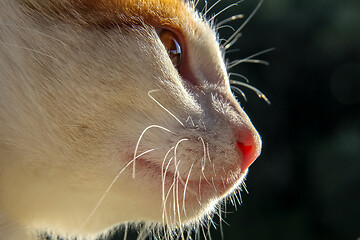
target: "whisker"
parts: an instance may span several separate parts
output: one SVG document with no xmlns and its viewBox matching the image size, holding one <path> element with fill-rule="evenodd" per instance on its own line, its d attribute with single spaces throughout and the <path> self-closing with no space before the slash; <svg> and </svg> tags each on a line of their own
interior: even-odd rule
<svg viewBox="0 0 360 240">
<path fill-rule="evenodd" d="M 242 35 L 242 33 L 237 33 L 239 34 L 236 34 L 232 40 L 228 43 L 226 45 L 227 39 L 225 43 L 224 42 L 225 46 L 223 45 L 224 47 L 223 48 L 224 50 L 228 50 L 231 46 L 235 44 Z M 229 53 L 228 51 L 227 53 Z"/>
<path fill-rule="evenodd" d="M 223 221 L 222 217 L 221 213 L 222 215 L 221 205 L 220 205 L 218 210 L 219 224 L 220 231 L 221 237 L 222 240 L 224 240 L 224 234 L 222 222 Z"/>
<path fill-rule="evenodd" d="M 168 199 L 171 191 L 174 187 L 175 183 L 174 179 L 172 183 L 170 186 L 165 198 L 165 202 L 167 202 Z M 171 208 L 171 204 L 170 202 L 169 215 L 171 221 L 171 213 L 170 215 Z M 166 212 L 165 213 L 165 217 L 167 220 L 168 223 L 168 218 L 167 218 L 168 216 Z"/>
<path fill-rule="evenodd" d="M 168 113 L 176 120 L 185 128 L 185 125 L 172 113 L 166 108 L 158 101 L 152 96 L 151 97 L 151 93 L 156 92 L 161 90 L 158 89 L 154 89 L 156 90 L 151 90 L 148 92 L 148 96 L 164 110 Z"/>
<path fill-rule="evenodd" d="M 137 238 L 137 240 L 145 240 L 145 239 L 148 235 L 148 230 L 146 226 L 144 226 L 140 232 Z"/>
<path fill-rule="evenodd" d="M 212 177 L 212 184 L 216 193 L 218 193 L 218 191 L 215 185 L 214 180 Z"/>
<path fill-rule="evenodd" d="M 186 192 L 188 183 L 192 169 L 194 165 L 194 163 L 192 163 L 191 167 L 190 167 L 188 175 L 185 183 L 183 195 L 183 209 L 185 216 L 187 215 L 186 212 L 185 208 L 185 204 Z"/>
<path fill-rule="evenodd" d="M 213 168 L 214 175 L 216 178 L 216 175 L 215 164 L 212 164 Z"/>
<path fill-rule="evenodd" d="M 240 206 L 242 204 L 242 200 L 241 195 L 240 195 L 240 199 L 236 193 L 237 193 L 236 190 L 234 194 L 236 201 L 237 199 L 237 201 Z M 240 192 L 238 193 L 240 194 Z"/>
<path fill-rule="evenodd" d="M 196 0 L 194 4 L 195 9 L 196 8 L 199 2 L 199 0 Z"/>
<path fill-rule="evenodd" d="M 198 191 L 199 195 L 199 201 L 200 205 L 202 205 L 201 202 L 201 183 L 202 177 L 200 174 L 199 181 L 199 193 Z"/>
<path fill-rule="evenodd" d="M 229 79 L 231 76 L 232 75 L 240 77 L 246 81 L 246 83 L 249 83 L 249 79 L 245 76 L 241 74 L 235 73 L 229 73 Z"/>
<path fill-rule="evenodd" d="M 233 196 L 230 196 L 229 199 L 232 205 L 235 206 L 235 210 L 236 208 L 236 206 L 234 205 L 236 205 L 234 201 Z"/>
<path fill-rule="evenodd" d="M 248 59 L 247 58 L 243 59 L 234 61 L 229 64 L 228 69 L 230 69 L 242 63 L 247 63 L 262 64 L 268 66 L 269 64 L 269 62 L 263 60 L 255 59 Z"/>
<path fill-rule="evenodd" d="M 165 204 L 167 201 L 171 191 L 174 188 L 175 182 L 174 180 L 173 182 L 170 186 L 165 198 Z M 165 217 L 167 223 L 169 223 L 168 215 L 166 211 L 166 209 L 165 207 L 163 214 L 164 216 L 162 217 Z M 171 208 L 171 204 L 170 206 L 169 211 L 170 221 L 171 219 L 171 213 L 170 215 Z"/>
<path fill-rule="evenodd" d="M 190 121 L 192 125 L 192 127 L 196 127 L 195 126 L 194 122 L 191 116 L 189 116 L 186 121 L 187 122 L 189 122 Z"/>
<path fill-rule="evenodd" d="M 123 240 L 127 240 L 128 228 L 128 224 L 125 225 Z"/>
<path fill-rule="evenodd" d="M 162 213 L 163 211 L 162 218 L 164 225 L 165 223 L 165 218 L 166 208 L 165 191 L 165 182 L 167 170 L 173 158 L 171 157 L 164 171 L 164 165 L 166 161 L 168 154 L 175 148 L 173 147 L 172 146 L 166 154 L 163 161 L 161 169 L 162 183 Z"/>
<path fill-rule="evenodd" d="M 237 87 L 236 86 L 232 86 L 230 87 L 233 92 L 235 92 L 243 97 L 246 102 L 247 100 L 245 93 Z"/>
<path fill-rule="evenodd" d="M 239 52 L 241 50 L 239 49 L 226 49 L 225 53 L 228 54 L 236 52 Z"/>
<path fill-rule="evenodd" d="M 230 69 L 237 65 L 242 63 L 244 62 L 248 62 L 255 61 L 252 63 L 263 63 L 261 64 L 269 65 L 269 63 L 265 61 L 254 59 L 253 58 L 260 55 L 264 54 L 271 51 L 275 50 L 275 48 L 269 48 L 249 56 L 243 59 L 232 61 L 234 62 L 229 63 L 228 69 Z"/>
<path fill-rule="evenodd" d="M 182 138 L 184 139 L 179 140 L 175 146 L 174 151 L 174 161 L 175 165 L 176 169 L 175 167 L 175 172 L 176 172 L 178 171 L 177 166 L 177 150 L 180 143 L 184 141 L 188 141 L 191 139 Z"/>
<path fill-rule="evenodd" d="M 223 26 L 216 27 L 216 31 L 220 31 L 218 30 L 225 28 L 229 28 L 234 31 L 236 30 L 230 25 L 221 25 Z M 219 39 L 219 41 L 226 41 L 226 39 Z"/>
<path fill-rule="evenodd" d="M 243 86 L 248 88 L 254 91 L 258 96 L 258 97 L 263 99 L 270 105 L 271 103 L 265 95 L 261 91 L 254 87 L 246 83 L 238 81 L 232 80 L 230 80 L 230 84 L 234 85 Z"/>
<path fill-rule="evenodd" d="M 214 222 L 212 221 L 211 217 L 209 217 L 207 225 L 207 234 L 209 238 L 209 240 L 212 240 L 211 235 L 211 231 L 210 233 L 211 228 L 210 224 Z M 213 226 L 215 226 L 214 224 Z"/>
<path fill-rule="evenodd" d="M 217 30 L 225 24 L 231 21 L 233 21 L 244 17 L 244 15 L 242 14 L 236 14 L 238 15 L 234 15 L 219 22 L 214 26 L 218 27 L 216 28 Z"/>
<path fill-rule="evenodd" d="M 262 4 L 264 0 L 260 0 L 260 1 L 253 11 L 250 15 L 238 29 L 234 32 L 224 44 L 225 46 L 233 40 L 241 31 L 247 24 L 252 18 L 258 10 Z"/>
<path fill-rule="evenodd" d="M 206 163 L 206 155 L 207 157 L 206 147 L 205 143 L 202 137 L 199 137 L 198 140 L 201 140 L 203 147 L 203 158 L 202 171 L 204 171 Z"/>
<path fill-rule="evenodd" d="M 248 190 L 247 189 L 246 184 L 243 180 L 242 184 L 242 188 L 243 187 L 247 194 L 249 194 Z"/>
<path fill-rule="evenodd" d="M 219 15 L 230 8 L 234 6 L 236 6 L 241 2 L 244 0 L 241 0 L 237 2 L 230 5 L 229 5 L 214 15 L 208 20 L 210 22 Z"/>
<path fill-rule="evenodd" d="M 166 154 L 163 160 L 161 168 L 162 181 L 163 193 L 164 196 L 164 189 L 165 181 L 166 173 L 172 159 L 172 157 L 169 161 L 164 172 L 164 165 L 166 161 L 167 157 L 174 148 L 175 147 L 171 147 Z"/>
<path fill-rule="evenodd" d="M 200 12 L 202 13 L 207 11 L 207 7 L 208 3 L 207 0 L 204 0 L 204 6 Z M 203 16 L 204 16 L 204 15 L 203 14 Z"/>
<path fill-rule="evenodd" d="M 201 229 L 203 234 L 204 239 L 207 240 L 205 231 L 203 225 L 201 225 Z"/>
<path fill-rule="evenodd" d="M 151 125 L 147 127 L 142 131 L 142 132 L 138 140 L 134 151 L 133 166 L 133 170 L 132 177 L 135 178 L 135 159 L 137 158 L 136 156 L 140 142 L 142 139 L 144 135 L 149 129 L 154 128 L 158 128 L 174 134 L 172 131 L 164 127 L 157 125 Z"/>
<path fill-rule="evenodd" d="M 166 205 L 169 194 L 174 184 L 174 181 L 172 184 L 169 188 L 168 192 L 167 193 L 166 198 L 165 195 L 165 183 L 166 175 L 168 168 L 170 164 L 173 159 L 173 157 L 171 157 L 165 169 L 164 177 L 163 188 L 163 194 L 162 192 L 163 198 L 163 212 L 162 216 L 163 222 L 165 218 L 165 220 L 168 224 L 168 218 L 166 209 Z"/>
<path fill-rule="evenodd" d="M 209 145 L 209 143 L 206 143 L 206 148 L 207 156 L 209 160 L 209 163 L 212 163 L 210 156 Z M 216 174 L 215 175 L 216 177 Z"/>
<path fill-rule="evenodd" d="M 179 223 L 180 235 L 182 240 L 186 240 L 184 239 L 183 230 L 181 216 L 179 200 L 179 176 L 177 176 L 176 183 L 176 199 L 177 211 Z M 178 172 L 177 174 L 179 174 Z"/>
<path fill-rule="evenodd" d="M 206 17 L 207 13 L 213 8 L 220 2 L 223 0 L 218 0 L 213 4 L 211 5 L 209 9 L 206 10 L 206 13 L 205 11 L 203 15 Z"/>
</svg>

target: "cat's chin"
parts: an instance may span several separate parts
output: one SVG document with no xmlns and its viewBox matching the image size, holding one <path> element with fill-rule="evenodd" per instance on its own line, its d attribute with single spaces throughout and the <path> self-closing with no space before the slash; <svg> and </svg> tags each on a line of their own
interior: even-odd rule
<svg viewBox="0 0 360 240">
<path fill-rule="evenodd" d="M 152 216 L 152 221 L 161 223 L 180 224 L 194 223 L 214 212 L 215 206 L 221 203 L 227 196 L 231 196 L 240 187 L 244 180 L 248 170 L 241 171 L 239 164 L 230 167 L 222 174 L 209 174 L 209 173 L 189 171 L 176 174 L 165 167 L 167 166 L 160 166 L 145 158 L 138 158 L 136 164 L 136 178 L 143 178 L 145 189 L 148 184 L 161 186 L 159 191 L 154 191 L 149 194 L 159 194 L 162 203 L 157 215 Z"/>
</svg>

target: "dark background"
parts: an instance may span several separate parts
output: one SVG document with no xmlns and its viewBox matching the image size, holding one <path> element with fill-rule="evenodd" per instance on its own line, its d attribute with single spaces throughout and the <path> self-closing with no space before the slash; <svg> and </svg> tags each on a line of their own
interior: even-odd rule
<svg viewBox="0 0 360 240">
<path fill-rule="evenodd" d="M 240 96 L 239 100 L 263 138 L 263 153 L 251 167 L 246 183 L 249 194 L 242 192 L 243 203 L 236 210 L 228 205 L 228 213 L 223 226 L 224 239 L 257 240 L 288 239 L 295 240 L 327 239 L 348 239 L 355 240 L 360 238 L 360 0 L 266 0 L 258 12 L 242 31 L 243 35 L 232 49 L 239 49 L 227 55 L 230 60 L 240 59 L 274 46 L 276 49 L 257 58 L 270 62 L 269 66 L 258 64 L 243 63 L 231 70 L 249 78 L 251 84 L 264 92 L 271 102 L 271 106 L 267 104 L 251 91 L 243 88 L 248 98 L 246 103 Z M 230 16 L 242 13 L 248 17 L 259 1 L 247 0 L 217 16 L 217 22 Z M 234 1 L 222 0 L 209 14 L 215 14 Z M 221 239 L 220 230 L 212 228 L 212 239 L 216 240 Z M 231 29 L 224 29 L 220 30 L 220 36 L 226 38 L 231 34 Z M 241 19 L 229 23 L 236 29 L 245 19 Z M 204 1 L 200 0 L 199 7 L 202 8 Z M 214 1 L 208 1 L 208 5 L 212 5 Z M 122 240 L 122 233 L 117 237 Z M 219 220 L 215 218 L 217 225 Z"/>
</svg>

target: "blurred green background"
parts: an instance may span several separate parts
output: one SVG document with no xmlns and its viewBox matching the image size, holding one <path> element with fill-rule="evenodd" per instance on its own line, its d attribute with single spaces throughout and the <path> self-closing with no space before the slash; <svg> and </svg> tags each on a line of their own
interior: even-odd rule
<svg viewBox="0 0 360 240">
<path fill-rule="evenodd" d="M 263 138 L 263 153 L 251 167 L 246 183 L 249 194 L 242 192 L 243 204 L 236 209 L 229 206 L 223 229 L 224 239 L 257 240 L 306 239 L 343 240 L 347 239 L 356 240 L 360 238 L 360 0 L 266 0 L 254 17 L 242 31 L 243 35 L 231 49 L 239 49 L 226 55 L 230 60 L 240 59 L 274 46 L 276 49 L 257 58 L 270 62 L 269 66 L 258 64 L 242 63 L 231 71 L 246 75 L 252 85 L 264 92 L 271 102 L 271 106 L 267 104 L 251 91 L 243 88 L 248 98 L 247 103 L 239 96 L 239 100 Z M 248 17 L 260 1 L 246 0 L 220 14 L 216 19 L 216 22 L 241 13 Z M 209 16 L 218 12 L 235 1 L 224 0 L 211 10 Z M 219 30 L 221 39 L 229 37 L 232 31 L 229 27 Z M 216 240 L 221 239 L 220 230 L 212 228 L 212 239 Z M 245 19 L 239 19 L 228 24 L 236 29 Z M 200 0 L 199 9 L 204 5 L 204 1 Z M 210 7 L 216 1 L 208 1 Z M 121 233 L 116 239 L 122 239 Z M 220 222 L 215 217 L 215 223 Z"/>
</svg>

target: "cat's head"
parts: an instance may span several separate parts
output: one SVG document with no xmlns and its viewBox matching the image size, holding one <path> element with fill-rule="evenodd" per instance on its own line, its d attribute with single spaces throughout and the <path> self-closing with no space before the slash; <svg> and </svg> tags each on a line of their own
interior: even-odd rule
<svg viewBox="0 0 360 240">
<path fill-rule="evenodd" d="M 13 42 L 1 47 L 4 77 L 1 81 L 1 109 L 3 129 L 1 133 L 7 137 L 14 158 L 23 160 L 19 165 L 25 166 L 19 181 L 28 183 L 22 194 L 31 196 L 31 202 L 24 203 L 25 207 L 36 209 L 25 221 L 34 220 L 34 226 L 72 234 L 98 232 L 117 224 L 127 222 L 141 222 L 163 224 L 173 227 L 183 224 L 195 223 L 214 211 L 216 204 L 240 187 L 249 166 L 260 154 L 261 140 L 246 114 L 232 94 L 221 48 L 214 30 L 194 9 L 191 4 L 176 0 L 123 1 L 68 0 L 63 1 L 18 0 L 10 4 L 4 17 L 11 23 L 2 27 L 1 36 L 7 35 Z"/>
</svg>

